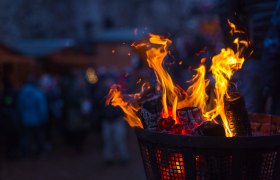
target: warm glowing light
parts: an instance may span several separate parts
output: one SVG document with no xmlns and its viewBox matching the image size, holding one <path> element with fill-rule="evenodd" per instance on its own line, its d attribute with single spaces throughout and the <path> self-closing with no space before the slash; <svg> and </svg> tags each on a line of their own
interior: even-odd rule
<svg viewBox="0 0 280 180">
<path fill-rule="evenodd" d="M 146 47 L 147 49 L 146 53 L 147 57 L 147 60 L 149 67 L 153 69 L 156 75 L 157 81 L 161 86 L 162 96 L 162 103 L 163 107 L 162 118 L 166 118 L 170 116 L 175 120 L 177 120 L 176 117 L 176 113 L 178 98 L 179 90 L 174 84 L 172 80 L 172 79 L 168 73 L 163 67 L 163 62 L 168 52 L 168 47 L 172 42 L 172 41 L 164 37 L 158 35 L 150 34 L 149 37 L 149 42 L 147 43 L 132 44 L 135 48 L 139 48 Z M 171 111 L 168 110 L 171 109 Z"/>
<path fill-rule="evenodd" d="M 194 78 L 190 81 L 194 83 L 187 89 L 188 97 L 185 101 L 184 106 L 187 107 L 200 107 L 203 113 L 205 113 L 206 109 L 206 103 L 208 99 L 208 96 L 206 92 L 206 87 L 208 86 L 209 82 L 209 80 L 205 79 L 205 77 L 206 69 L 204 65 L 201 65 L 200 67 L 196 69 L 197 74 L 192 77 Z"/>
<path fill-rule="evenodd" d="M 241 69 L 244 62 L 244 57 L 243 59 L 242 54 L 244 47 L 239 45 L 245 45 L 243 46 L 248 47 L 249 42 L 242 40 L 241 42 L 237 37 L 234 41 L 235 45 L 236 43 L 237 48 L 236 52 L 229 48 L 223 48 L 220 53 L 212 58 L 212 64 L 210 70 L 215 80 L 215 85 L 214 92 L 216 97 L 214 101 L 215 105 L 214 109 L 213 109 L 208 112 L 204 113 L 204 116 L 208 119 L 212 120 L 218 116 L 220 116 L 223 122 L 227 137 L 232 137 L 234 134 L 230 131 L 227 119 L 225 114 L 224 103 L 224 99 L 226 98 L 230 100 L 232 99 L 227 91 L 230 79 L 233 75 L 235 71 Z M 232 27 L 231 33 L 241 33 L 243 32 L 238 30 L 234 27 L 236 26 L 229 21 L 228 20 L 230 27 Z"/>
<path fill-rule="evenodd" d="M 98 78 L 94 69 L 92 68 L 88 68 L 86 71 L 86 77 L 89 83 L 94 84 L 98 82 Z"/>
</svg>

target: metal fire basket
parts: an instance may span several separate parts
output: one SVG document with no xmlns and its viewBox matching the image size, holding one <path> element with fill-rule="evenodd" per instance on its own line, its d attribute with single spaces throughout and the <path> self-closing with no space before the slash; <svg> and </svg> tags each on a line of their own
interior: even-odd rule
<svg viewBox="0 0 280 180">
<path fill-rule="evenodd" d="M 260 122 L 264 120 L 256 117 L 259 117 L 250 115 L 250 119 L 255 118 L 256 121 L 251 121 L 254 127 L 253 130 L 257 130 L 265 132 L 265 136 L 255 132 L 251 137 L 234 137 L 230 138 L 222 137 L 191 136 L 185 135 L 176 135 L 152 132 L 144 129 L 135 128 L 139 144 L 145 170 L 147 179 L 152 180 L 162 179 L 179 180 L 183 179 L 192 180 L 280 180 L 280 135 L 275 134 L 270 136 L 272 130 L 278 132 L 280 122 L 273 122 L 270 118 L 266 117 L 266 122 Z"/>
</svg>

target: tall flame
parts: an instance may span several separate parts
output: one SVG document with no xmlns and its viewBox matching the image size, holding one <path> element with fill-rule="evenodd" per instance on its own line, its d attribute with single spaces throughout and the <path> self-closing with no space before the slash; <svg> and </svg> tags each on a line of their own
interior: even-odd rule
<svg viewBox="0 0 280 180">
<path fill-rule="evenodd" d="M 200 107 L 203 113 L 205 113 L 206 109 L 206 105 L 208 98 L 208 96 L 206 92 L 206 87 L 207 87 L 209 83 L 209 79 L 205 79 L 206 69 L 204 65 L 200 65 L 200 67 L 196 69 L 197 73 L 198 74 L 194 75 L 191 81 L 193 84 L 187 89 L 188 97 L 185 101 L 185 106 L 190 107 Z"/>
<path fill-rule="evenodd" d="M 161 85 L 162 95 L 162 103 L 163 107 L 162 118 L 166 118 L 170 116 L 175 120 L 177 120 L 176 115 L 176 111 L 177 107 L 179 90 L 174 84 L 172 79 L 169 74 L 163 67 L 163 62 L 168 52 L 168 46 L 173 42 L 167 38 L 158 35 L 150 34 L 149 35 L 149 43 L 141 43 L 137 44 L 135 43 L 131 45 L 135 47 L 136 48 L 140 48 L 144 46 L 144 47 L 148 48 L 146 52 L 148 65 L 154 70 L 157 80 L 157 82 Z"/>
<path fill-rule="evenodd" d="M 210 70 L 215 80 L 215 85 L 214 90 L 215 96 L 215 108 L 203 114 L 207 119 L 214 120 L 219 114 L 223 122 L 227 137 L 232 137 L 233 135 L 229 128 L 228 121 L 225 113 L 224 104 L 224 99 L 226 98 L 230 100 L 234 100 L 230 96 L 227 91 L 228 89 L 229 81 L 233 75 L 235 71 L 241 69 L 244 62 L 244 57 L 243 59 L 242 54 L 244 47 L 248 47 L 249 42 L 242 40 L 241 42 L 237 37 L 234 41 L 235 45 L 236 43 L 237 48 L 236 52 L 229 48 L 223 48 L 220 53 L 212 58 L 212 64 Z M 243 31 L 236 30 L 235 24 L 228 21 L 230 26 L 233 28 L 231 32 L 235 32 L 239 33 Z M 241 44 L 245 46 L 240 47 Z"/>
</svg>

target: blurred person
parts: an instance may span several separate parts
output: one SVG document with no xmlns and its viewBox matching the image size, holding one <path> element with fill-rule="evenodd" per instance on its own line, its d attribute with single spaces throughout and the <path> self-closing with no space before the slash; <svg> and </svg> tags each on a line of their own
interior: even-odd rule
<svg viewBox="0 0 280 180">
<path fill-rule="evenodd" d="M 62 109 L 63 103 L 61 97 L 60 90 L 57 83 L 55 77 L 49 74 L 43 74 L 40 78 L 39 82 L 40 88 L 44 93 L 46 97 L 48 106 L 48 111 L 49 117 L 48 121 L 44 124 L 44 129 L 46 137 L 45 140 L 46 140 L 45 145 L 46 150 L 50 151 L 52 148 L 52 132 L 54 131 L 55 125 L 59 124 L 61 120 L 62 114 Z"/>
<path fill-rule="evenodd" d="M 94 105 L 94 108 L 92 110 L 93 118 L 94 120 L 92 126 L 94 131 L 101 132 L 102 117 L 102 113 L 104 105 L 102 103 L 102 97 L 105 97 L 104 92 L 101 85 L 102 85 L 103 80 L 103 76 L 100 75 L 98 76 L 99 80 L 92 89 L 92 93 Z"/>
<path fill-rule="evenodd" d="M 114 107 L 110 105 L 104 107 L 102 113 L 102 128 L 103 148 L 103 152 L 105 163 L 105 165 L 110 166 L 114 162 L 115 158 L 116 155 L 121 165 L 125 165 L 127 163 L 128 159 L 128 154 L 126 140 L 126 126 L 125 122 L 123 118 L 122 110 L 118 107 Z M 107 77 L 104 82 L 104 90 L 108 91 L 110 87 L 114 82 L 114 77 Z"/>
<path fill-rule="evenodd" d="M 45 140 L 44 145 L 47 151 L 48 149 L 48 152 L 51 148 L 51 134 L 52 118 L 51 109 L 50 107 L 52 103 L 50 97 L 51 90 L 52 86 L 52 79 L 51 75 L 47 74 L 43 74 L 39 79 L 39 85 L 40 91 L 41 89 L 45 96 L 47 101 L 48 117 L 48 121 L 45 122 L 42 126 L 45 136 Z"/>
<path fill-rule="evenodd" d="M 262 94 L 264 97 L 265 113 L 273 114 L 276 115 L 280 115 L 280 94 L 279 96 L 280 88 L 279 80 L 280 74 L 280 70 L 279 72 L 280 66 L 280 0 L 278 0 L 278 3 L 274 12 L 271 20 L 271 24 L 264 40 L 264 48 L 262 58 L 263 76 L 262 74 L 263 86 Z"/>
<path fill-rule="evenodd" d="M 17 104 L 19 113 L 19 116 L 21 120 L 22 126 L 21 141 L 21 145 L 22 157 L 25 158 L 29 155 L 30 143 L 34 141 L 35 149 L 35 155 L 39 155 L 44 152 L 44 141 L 45 137 L 43 129 L 43 124 L 48 120 L 48 116 L 47 101 L 45 96 L 41 90 L 37 86 L 35 83 L 35 77 L 30 76 L 28 81 L 21 89 L 19 93 Z"/>
<path fill-rule="evenodd" d="M 65 108 L 66 122 L 65 122 L 67 138 L 68 143 L 74 147 L 77 153 L 82 153 L 84 149 L 84 143 L 91 125 L 89 113 L 91 112 L 91 102 L 89 99 L 89 94 L 85 78 L 80 72 L 76 72 L 71 75 L 72 81 L 69 82 L 68 87 L 66 92 L 65 90 L 65 98 L 64 100 L 65 104 Z"/>
<path fill-rule="evenodd" d="M 17 93 L 15 88 L 12 83 L 9 79 L 4 79 L 3 83 L 4 87 L 2 95 L 0 98 L 0 113 L 1 121 L 0 119 L 1 136 L 4 137 L 4 145 L 7 159 L 11 159 L 12 160 L 18 158 L 19 148 L 19 137 L 20 123 L 18 119 L 18 115 L 16 109 L 16 103 Z"/>
<path fill-rule="evenodd" d="M 59 129 L 62 136 L 66 144 L 67 143 L 68 143 L 67 123 L 68 101 L 69 95 L 68 89 L 72 86 L 73 82 L 73 75 L 69 72 L 65 72 L 62 76 L 61 82 L 59 85 L 61 90 L 62 108 L 62 112 L 61 121 L 59 124 Z"/>
<path fill-rule="evenodd" d="M 53 129 L 54 127 L 56 131 L 55 132 L 59 135 L 63 136 L 63 111 L 64 103 L 62 95 L 62 87 L 61 85 L 62 81 L 61 77 L 57 75 L 57 76 L 54 77 L 53 81 L 53 86 L 52 90 L 49 95 L 49 99 L 50 103 L 49 107 L 50 115 L 50 119 L 54 120 L 53 121 Z M 54 139 L 51 140 L 54 141 Z"/>
<path fill-rule="evenodd" d="M 187 39 L 186 35 L 187 33 L 181 30 L 177 35 L 175 39 L 175 44 L 178 55 L 179 58 L 182 59 L 186 59 L 186 58 L 188 54 L 187 49 L 186 45 L 187 47 Z"/>
</svg>

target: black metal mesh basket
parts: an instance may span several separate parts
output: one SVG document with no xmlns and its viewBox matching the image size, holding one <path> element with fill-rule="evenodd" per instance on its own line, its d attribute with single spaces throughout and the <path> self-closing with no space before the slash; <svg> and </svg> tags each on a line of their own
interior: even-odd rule
<svg viewBox="0 0 280 180">
<path fill-rule="evenodd" d="M 280 135 L 241 137 L 235 137 L 231 138 L 221 137 L 188 136 L 157 133 L 142 129 L 135 128 L 144 165 L 147 179 L 152 180 L 162 179 L 179 180 L 183 179 L 192 180 L 280 180 Z"/>
</svg>

